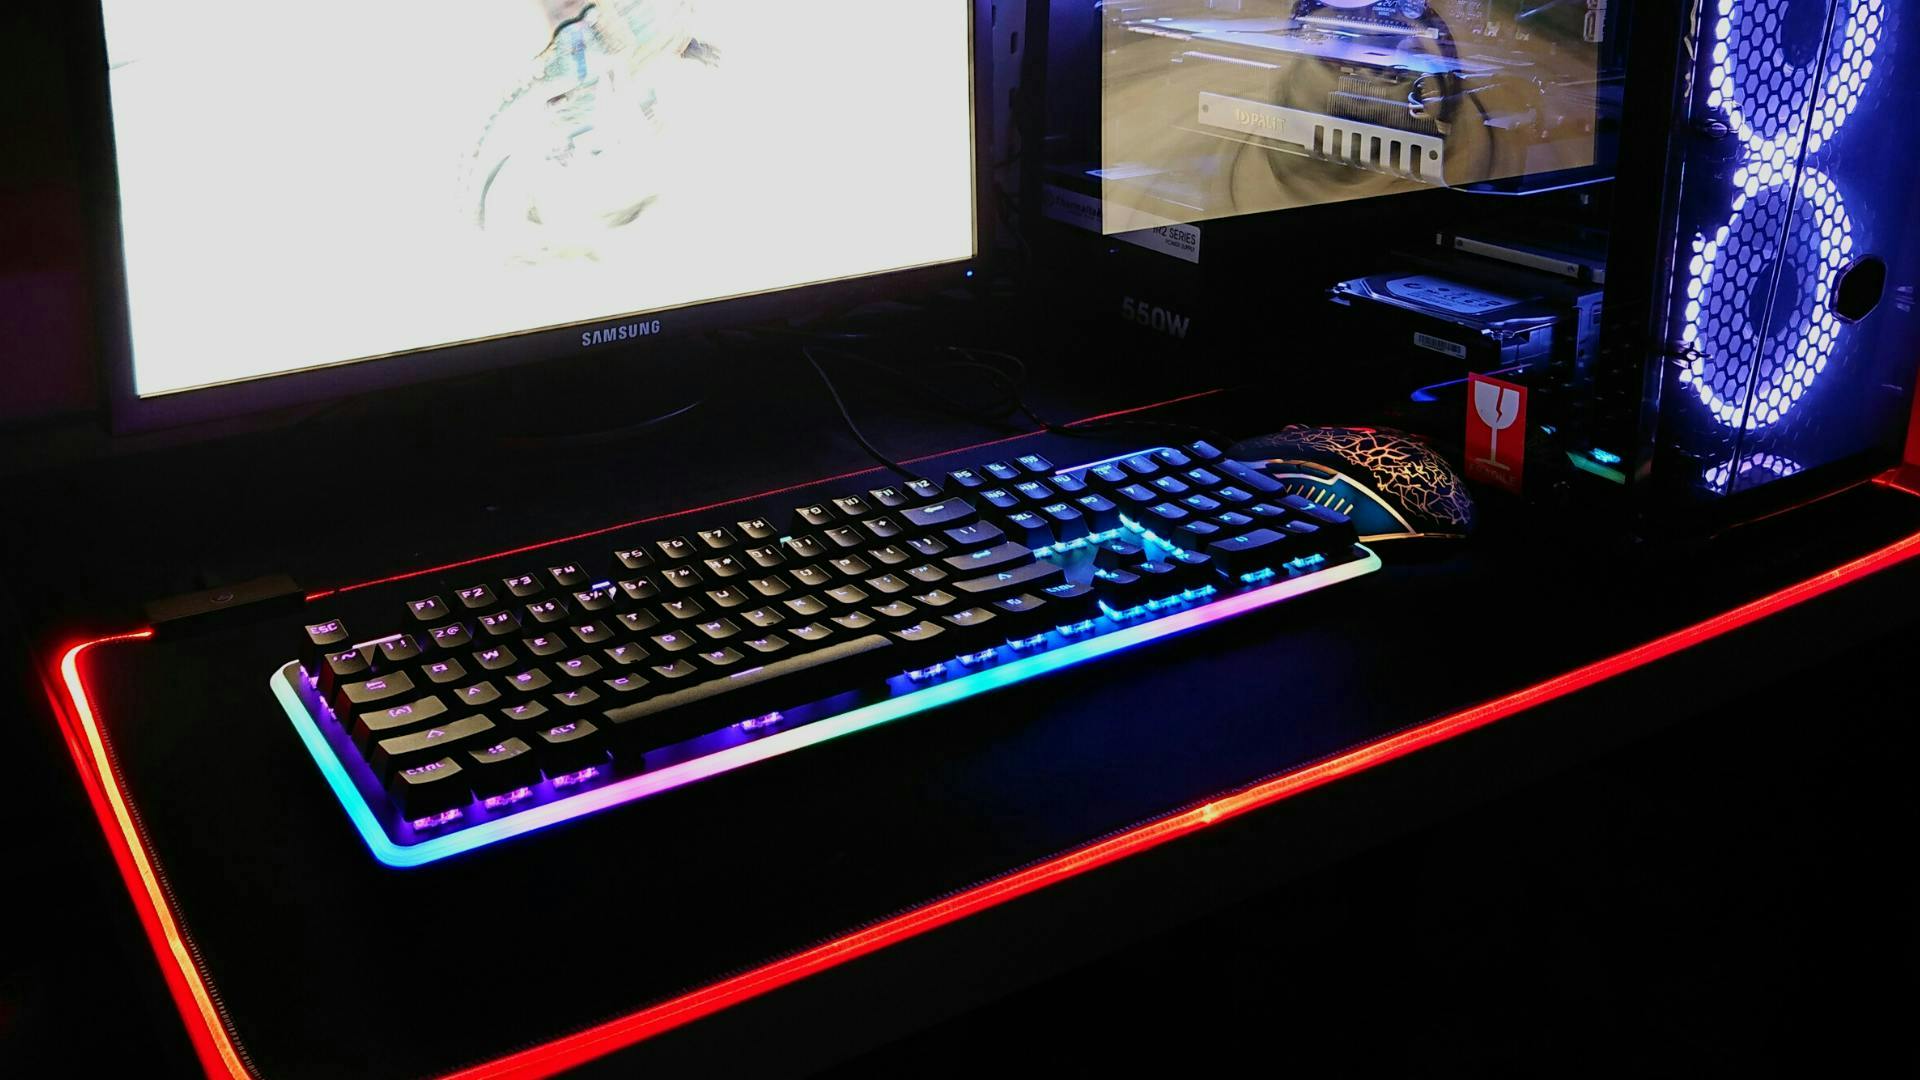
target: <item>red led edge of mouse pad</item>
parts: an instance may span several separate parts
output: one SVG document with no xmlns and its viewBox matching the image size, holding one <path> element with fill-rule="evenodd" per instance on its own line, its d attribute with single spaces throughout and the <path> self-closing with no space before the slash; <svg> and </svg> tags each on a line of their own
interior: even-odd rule
<svg viewBox="0 0 1920 1080">
<path fill-rule="evenodd" d="M 1919 532 L 1845 564 L 1637 646 L 1477 705 L 1456 711 L 1323 760 L 1214 797 L 725 979 L 561 1038 L 450 1074 L 463 1079 L 546 1077 L 638 1043 L 815 974 L 1184 836 L 1400 758 L 1592 686 L 1743 627 L 1920 555 Z M 180 921 L 170 908 L 154 861 L 141 839 L 93 710 L 80 660 L 94 648 L 150 638 L 150 629 L 80 641 L 61 650 L 49 691 L 70 752 L 203 1068 L 212 1076 L 253 1076 L 225 1024 Z M 1884 477 L 1881 485 L 1918 495 L 1894 477 Z"/>
</svg>

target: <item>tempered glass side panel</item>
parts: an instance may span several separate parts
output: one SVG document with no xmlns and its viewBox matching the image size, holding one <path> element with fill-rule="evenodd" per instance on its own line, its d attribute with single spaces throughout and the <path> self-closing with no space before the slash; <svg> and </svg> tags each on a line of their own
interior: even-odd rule
<svg viewBox="0 0 1920 1080">
<path fill-rule="evenodd" d="M 1911 103 L 1920 89 L 1903 40 L 1915 19 L 1887 0 L 1713 0 L 1704 19 L 1673 286 L 1674 354 L 1669 362 L 1663 436 L 1668 485 L 1709 500 L 1753 490 L 1816 468 L 1892 455 L 1906 426 L 1920 337 L 1913 310 L 1913 283 L 1920 272 L 1920 210 L 1910 190 L 1920 151 L 1912 137 Z"/>
<path fill-rule="evenodd" d="M 1471 375 L 1491 375 L 1527 393 L 1525 432 L 1502 435 L 1503 445 L 1529 448 L 1516 497 L 1554 496 L 1567 484 L 1620 493 L 1638 470 L 1650 287 L 1641 272 L 1625 287 L 1636 348 L 1608 344 L 1615 217 L 1646 214 L 1616 188 L 1626 130 L 1665 134 L 1675 110 L 1667 92 L 1628 119 L 1629 55 L 1650 38 L 1653 54 L 1678 48 L 1672 29 L 1644 36 L 1631 19 L 1639 4 L 1502 0 L 1111 0 L 1054 0 L 1037 26 L 1046 34 L 1046 95 L 1035 107 L 1044 135 L 1027 232 L 1046 270 L 1039 285 L 1084 302 L 1084 320 L 1107 326 L 1128 348 L 1183 348 L 1183 363 L 1275 384 L 1286 407 L 1272 422 L 1360 423 L 1400 428 L 1459 458 L 1467 437 Z M 1658 188 L 1664 159 L 1635 188 Z"/>
<path fill-rule="evenodd" d="M 1103 6 L 1102 171 L 1107 232 L 1427 190 L 1490 185 L 1505 191 L 1535 190 L 1603 176 L 1602 113 L 1617 110 L 1608 5 L 1572 0 L 1132 0 Z"/>
</svg>

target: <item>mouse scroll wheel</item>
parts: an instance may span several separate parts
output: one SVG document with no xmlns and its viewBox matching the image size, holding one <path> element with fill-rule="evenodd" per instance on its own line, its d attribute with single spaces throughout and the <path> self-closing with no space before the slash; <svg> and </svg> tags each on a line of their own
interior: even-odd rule
<svg viewBox="0 0 1920 1080">
<path fill-rule="evenodd" d="M 1326 481 L 1332 481 L 1339 475 L 1333 470 L 1317 463 L 1291 460 L 1276 460 L 1267 462 L 1262 469 L 1269 474 L 1276 477 L 1286 474 L 1302 475 Z"/>
</svg>

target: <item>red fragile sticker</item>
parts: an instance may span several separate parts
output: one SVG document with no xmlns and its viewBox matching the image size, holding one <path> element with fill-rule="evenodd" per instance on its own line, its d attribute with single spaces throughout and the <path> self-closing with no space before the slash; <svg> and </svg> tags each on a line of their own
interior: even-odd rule
<svg viewBox="0 0 1920 1080">
<path fill-rule="evenodd" d="M 1470 375 L 1465 446 L 1465 472 L 1470 480 L 1492 485 L 1516 494 L 1522 491 L 1526 440 L 1526 410 L 1527 388 L 1475 373 Z"/>
</svg>

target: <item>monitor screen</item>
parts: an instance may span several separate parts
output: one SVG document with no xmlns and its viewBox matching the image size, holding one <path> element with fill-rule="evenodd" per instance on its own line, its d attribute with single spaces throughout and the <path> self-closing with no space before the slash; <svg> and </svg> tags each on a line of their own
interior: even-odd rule
<svg viewBox="0 0 1920 1080">
<path fill-rule="evenodd" d="M 102 0 L 134 393 L 146 397 L 362 360 L 402 366 L 428 350 L 577 325 L 582 346 L 617 341 L 654 329 L 643 313 L 972 258 L 976 247 L 971 5 L 953 0 L 522 0 L 166 0 Z"/>
</svg>

